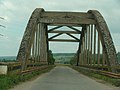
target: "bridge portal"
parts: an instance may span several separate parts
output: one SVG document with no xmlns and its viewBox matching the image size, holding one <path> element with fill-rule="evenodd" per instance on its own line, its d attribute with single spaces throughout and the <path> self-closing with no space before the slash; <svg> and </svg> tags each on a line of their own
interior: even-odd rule
<svg viewBox="0 0 120 90">
<path fill-rule="evenodd" d="M 114 71 L 115 69 L 114 67 L 118 64 L 115 47 L 114 46 L 112 38 L 107 25 L 103 17 L 98 10 L 90 10 L 87 12 L 70 12 L 46 11 L 42 8 L 38 8 L 34 10 L 29 20 L 24 34 L 21 43 L 17 57 L 17 60 L 21 63 L 22 67 L 22 71 L 23 70 L 25 69 L 27 64 L 30 63 L 40 63 L 41 65 L 46 64 L 47 64 L 48 59 L 49 43 L 47 43 L 51 41 L 58 42 L 77 42 L 79 43 L 77 53 L 77 65 L 83 66 L 91 68 L 91 67 L 98 68 L 102 68 L 109 67 L 109 71 L 110 70 Z M 58 36 L 63 35 L 61 34 L 65 34 L 71 37 L 73 39 L 54 39 Z M 59 29 L 64 26 L 72 30 L 73 31 L 57 30 Z M 51 37 L 47 37 L 49 33 L 53 33 L 57 35 L 55 35 Z M 81 36 L 79 38 L 74 36 L 74 34 L 77 34 Z M 53 28 L 49 29 L 48 26 L 53 26 Z M 76 27 L 81 27 L 81 29 L 77 29 Z"/>
</svg>

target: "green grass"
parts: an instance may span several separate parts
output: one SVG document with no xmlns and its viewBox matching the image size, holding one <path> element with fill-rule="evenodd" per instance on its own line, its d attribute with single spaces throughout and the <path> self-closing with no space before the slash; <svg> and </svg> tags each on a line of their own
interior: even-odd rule
<svg viewBox="0 0 120 90">
<path fill-rule="evenodd" d="M 35 71 L 31 73 L 24 75 L 8 74 L 10 75 L 0 75 L 0 90 L 6 90 L 13 87 L 14 86 L 20 83 L 21 82 L 23 82 L 31 79 L 43 73 L 50 71 L 54 66 L 50 66 L 46 69 L 41 71 Z"/>
<path fill-rule="evenodd" d="M 103 80 L 109 83 L 118 87 L 120 86 L 120 79 L 117 79 L 106 76 L 102 75 L 97 72 L 94 72 L 88 69 L 81 68 L 76 66 L 69 66 L 72 68 L 83 74 L 87 76 L 92 77 Z"/>
</svg>

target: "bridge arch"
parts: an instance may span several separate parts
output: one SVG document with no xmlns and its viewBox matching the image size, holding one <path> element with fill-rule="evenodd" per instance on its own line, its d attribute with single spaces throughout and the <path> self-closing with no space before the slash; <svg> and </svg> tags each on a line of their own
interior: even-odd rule
<svg viewBox="0 0 120 90">
<path fill-rule="evenodd" d="M 117 57 L 116 59 L 117 55 L 116 57 L 116 52 L 113 42 L 112 38 L 107 25 L 104 19 L 100 13 L 98 11 L 94 10 L 92 10 L 88 11 L 88 12 L 93 14 L 95 17 L 97 24 L 98 30 L 100 31 L 98 31 L 101 35 L 101 41 L 102 45 L 105 49 L 106 55 L 107 53 L 107 58 L 109 61 L 110 65 L 115 65 L 119 62 L 117 62 Z"/>
<path fill-rule="evenodd" d="M 103 67 L 109 66 L 109 69 L 113 71 L 114 71 L 113 67 L 115 67 L 118 63 L 117 59 L 116 52 L 109 30 L 105 21 L 101 14 L 98 11 L 94 10 L 89 10 L 87 13 L 83 12 L 63 12 L 45 11 L 45 10 L 41 8 L 38 8 L 34 10 L 30 18 L 28 23 L 22 40 L 21 43 L 17 57 L 17 60 L 21 63 L 22 67 L 22 70 L 24 70 L 28 64 L 29 63 L 34 63 L 47 64 L 49 45 L 48 41 L 71 42 L 78 42 L 79 44 L 78 50 L 77 53 L 77 65 L 88 67 Z M 53 39 L 56 37 L 64 33 L 72 37 L 74 39 Z M 60 31 L 62 30 L 57 31 L 56 29 L 63 27 L 61 26 L 65 26 L 75 31 Z M 48 34 L 50 33 L 57 33 L 57 34 L 49 38 L 48 39 Z M 80 38 L 77 38 L 73 35 L 71 34 L 80 34 Z M 55 26 L 54 28 L 50 29 L 49 30 L 47 26 Z M 74 27 L 82 27 L 82 29 L 80 30 Z"/>
</svg>

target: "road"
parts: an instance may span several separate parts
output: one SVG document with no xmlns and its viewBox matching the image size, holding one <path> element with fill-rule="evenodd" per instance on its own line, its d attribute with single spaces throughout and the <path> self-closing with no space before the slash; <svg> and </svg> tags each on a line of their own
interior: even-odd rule
<svg viewBox="0 0 120 90">
<path fill-rule="evenodd" d="M 12 89 L 9 90 L 120 90 L 120 88 L 114 87 L 110 85 L 104 83 L 100 83 L 100 81 L 99 80 L 95 80 L 83 75 L 76 71 L 68 67 L 64 66 L 58 66 L 56 67 L 48 73 L 42 75 L 38 77 L 34 80 L 28 81 L 20 84 L 16 86 Z"/>
</svg>

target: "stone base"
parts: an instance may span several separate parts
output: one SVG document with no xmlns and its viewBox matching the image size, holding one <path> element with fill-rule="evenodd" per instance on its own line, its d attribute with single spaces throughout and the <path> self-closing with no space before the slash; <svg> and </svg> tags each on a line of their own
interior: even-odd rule
<svg viewBox="0 0 120 90">
<path fill-rule="evenodd" d="M 5 74 L 6 75 L 8 70 L 8 66 L 6 65 L 0 65 L 0 74 Z"/>
</svg>

